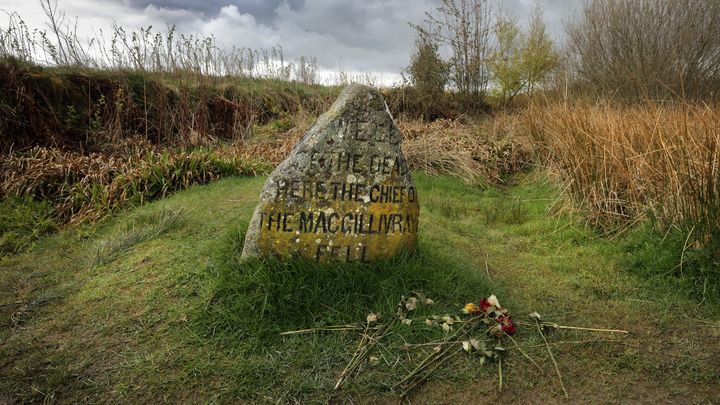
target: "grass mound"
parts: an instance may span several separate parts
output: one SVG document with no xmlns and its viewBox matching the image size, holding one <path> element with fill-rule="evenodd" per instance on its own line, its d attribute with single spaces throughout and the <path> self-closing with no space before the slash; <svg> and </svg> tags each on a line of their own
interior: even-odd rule
<svg viewBox="0 0 720 405">
<path fill-rule="evenodd" d="M 183 146 L 220 140 L 242 139 L 250 126 L 281 118 L 286 118 L 301 112 L 314 115 L 324 111 L 338 94 L 339 88 L 274 80 L 175 74 L 45 67 L 24 63 L 12 58 L 0 57 L 0 153 L 37 146 L 96 152 L 112 144 L 139 137 L 156 145 L 171 146 Z"/>
<path fill-rule="evenodd" d="M 216 259 L 218 264 L 205 308 L 197 311 L 193 321 L 195 330 L 223 350 L 243 353 L 250 361 L 237 370 L 249 384 L 237 394 L 258 400 L 264 397 L 277 398 L 281 391 L 290 398 L 302 401 L 331 397 L 338 370 L 357 344 L 356 339 L 358 331 L 324 332 L 286 336 L 281 336 L 282 332 L 346 325 L 359 327 L 370 313 L 379 314 L 381 319 L 390 318 L 395 312 L 401 297 L 417 294 L 433 299 L 434 305 L 420 305 L 412 314 L 412 325 L 395 324 L 382 344 L 382 365 L 367 368 L 348 383 L 335 399 L 349 399 L 372 392 L 382 395 L 390 394 L 392 384 L 399 381 L 417 359 L 406 357 L 405 343 L 435 341 L 447 335 L 438 325 L 427 325 L 424 320 L 435 315 L 458 315 L 463 304 L 500 289 L 491 287 L 483 273 L 469 270 L 467 263 L 438 254 L 433 243 L 421 243 L 417 251 L 394 259 L 371 264 L 339 263 L 324 265 L 301 261 L 254 260 L 244 262 L 237 260 L 244 232 L 243 228 L 228 233 Z M 444 379 L 466 381 L 474 360 L 461 361 L 459 366 L 442 374 Z M 255 373 L 261 374 L 268 389 L 258 390 L 250 377 Z M 298 374 L 297 369 L 307 370 Z"/>
<path fill-rule="evenodd" d="M 429 246 L 421 246 L 417 253 L 370 265 L 345 263 L 319 266 L 313 263 L 260 260 L 245 262 L 231 261 L 228 267 L 219 274 L 208 309 L 211 328 L 268 342 L 278 340 L 278 333 L 289 330 L 362 322 L 370 312 L 391 315 L 402 295 L 408 296 L 413 292 L 421 293 L 443 304 L 434 310 L 456 313 L 464 300 L 472 301 L 477 297 L 490 292 L 487 282 L 479 273 L 466 271 L 461 264 L 451 262 L 431 254 Z"/>
</svg>

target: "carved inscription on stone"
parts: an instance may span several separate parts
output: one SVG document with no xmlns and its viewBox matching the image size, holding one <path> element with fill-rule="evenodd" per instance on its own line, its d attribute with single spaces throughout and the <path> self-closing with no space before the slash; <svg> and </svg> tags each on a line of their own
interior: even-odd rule
<svg viewBox="0 0 720 405">
<path fill-rule="evenodd" d="M 364 86 L 354 85 L 346 88 L 335 103 L 309 130 L 284 162 L 280 164 L 268 178 L 261 193 L 261 199 L 250 222 L 242 257 L 278 256 L 283 257 L 294 257 L 323 262 L 335 260 L 365 262 L 394 256 L 403 251 L 413 249 L 417 241 L 419 206 L 417 192 L 400 148 L 401 136 L 380 94 L 375 90 Z"/>
</svg>

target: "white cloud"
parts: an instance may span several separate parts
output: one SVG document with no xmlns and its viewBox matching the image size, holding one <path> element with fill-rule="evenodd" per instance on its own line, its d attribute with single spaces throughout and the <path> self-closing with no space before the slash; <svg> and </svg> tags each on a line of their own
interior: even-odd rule
<svg viewBox="0 0 720 405">
<path fill-rule="evenodd" d="M 280 39 L 275 31 L 268 27 L 257 23 L 253 15 L 245 13 L 241 13 L 236 5 L 229 5 L 221 8 L 217 15 L 209 19 L 200 21 L 200 27 L 199 32 L 206 36 L 214 35 L 218 40 L 220 44 L 229 47 L 236 46 L 256 49 L 261 48 L 263 49 L 272 47 Z"/>
</svg>

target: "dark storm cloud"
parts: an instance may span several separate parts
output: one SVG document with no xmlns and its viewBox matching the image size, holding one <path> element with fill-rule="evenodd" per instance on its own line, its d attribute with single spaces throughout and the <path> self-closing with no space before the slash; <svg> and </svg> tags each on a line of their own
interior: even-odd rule
<svg viewBox="0 0 720 405">
<path fill-rule="evenodd" d="M 268 48 L 277 44 L 282 46 L 285 56 L 292 58 L 302 56 L 315 56 L 321 68 L 333 70 L 385 72 L 399 73 L 403 66 L 407 65 L 413 41 L 414 33 L 408 22 L 418 23 L 423 19 L 425 11 L 434 7 L 433 0 L 379 0 L 367 1 L 307 0 L 299 8 L 282 1 L 274 11 L 273 24 L 264 24 L 252 14 L 244 12 L 236 5 L 224 6 L 217 15 L 203 20 L 202 30 L 203 34 L 213 34 L 226 45 L 260 48 Z"/>
<path fill-rule="evenodd" d="M 281 8 L 278 15 L 278 26 L 286 28 L 288 35 L 287 39 L 295 44 L 296 49 L 318 50 L 314 53 L 326 66 L 340 63 L 352 69 L 367 70 L 373 66 L 379 70 L 398 72 L 408 61 L 414 33 L 408 22 L 419 23 L 423 19 L 425 11 L 433 7 L 432 1 L 415 0 L 411 1 L 396 0 L 353 2 L 342 2 L 331 0 L 308 0 L 304 7 L 294 11 Z M 299 33 L 307 33 L 306 38 L 299 37 Z"/>
<path fill-rule="evenodd" d="M 305 0 L 199 0 L 124 0 L 124 3 L 135 9 L 142 10 L 151 5 L 159 8 L 188 10 L 201 13 L 205 16 L 212 16 L 217 14 L 223 7 L 233 5 L 242 13 L 253 15 L 256 21 L 267 25 L 272 23 L 275 17 L 275 10 L 279 7 L 281 3 L 286 2 L 293 9 L 297 9 L 303 6 Z"/>
</svg>

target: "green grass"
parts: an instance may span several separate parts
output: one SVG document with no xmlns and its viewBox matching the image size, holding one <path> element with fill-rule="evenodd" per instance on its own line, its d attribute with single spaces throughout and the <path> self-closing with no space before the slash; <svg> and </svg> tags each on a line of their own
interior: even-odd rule
<svg viewBox="0 0 720 405">
<path fill-rule="evenodd" d="M 122 255 L 130 252 L 133 247 L 143 242 L 151 240 L 160 236 L 174 226 L 182 214 L 182 210 L 163 209 L 157 212 L 153 212 L 148 215 L 140 216 L 136 217 L 134 221 L 124 224 L 124 229 L 110 235 L 106 238 L 100 240 L 95 247 L 93 258 L 93 263 L 95 266 L 108 264 Z"/>
<path fill-rule="evenodd" d="M 624 239 L 625 259 L 624 266 L 634 273 L 646 278 L 660 288 L 680 290 L 697 299 L 714 307 L 720 306 L 720 275 L 718 271 L 720 267 L 718 252 L 720 248 L 716 242 L 710 241 L 703 246 L 699 247 L 692 243 L 692 234 L 688 235 L 688 228 L 692 233 L 692 226 L 680 227 L 673 227 L 664 232 L 659 232 L 652 222 L 648 222 L 631 230 Z"/>
<path fill-rule="evenodd" d="M 50 202 L 39 202 L 24 198 L 9 198 L 0 200 L 0 256 L 19 252 L 32 245 L 34 241 L 41 237 L 53 232 L 57 229 L 57 223 L 54 217 L 54 210 Z"/>
<path fill-rule="evenodd" d="M 381 360 L 377 367 L 367 366 L 338 393 L 335 399 L 368 402 L 395 399 L 390 389 L 424 354 L 422 349 L 404 351 L 403 344 L 439 339 L 444 332 L 423 322 L 432 314 L 458 314 L 464 303 L 495 293 L 521 323 L 532 310 L 560 324 L 623 328 L 633 332 L 620 343 L 560 344 L 566 341 L 593 339 L 594 334 L 567 331 L 548 336 L 572 399 L 593 402 L 645 401 L 653 398 L 700 401 L 716 398 L 720 374 L 718 310 L 711 303 L 690 297 L 686 290 L 629 270 L 627 241 L 601 238 L 569 217 L 547 214 L 558 193 L 543 177 L 527 176 L 508 189 L 475 190 L 450 177 L 434 178 L 416 174 L 422 209 L 418 251 L 390 261 L 369 265 L 344 264 L 321 266 L 296 262 L 255 261 L 242 264 L 238 259 L 247 225 L 265 178 L 231 178 L 192 188 L 112 218 L 93 228 L 71 228 L 41 240 L 28 252 L 3 258 L 0 269 L 0 393 L 19 401 L 110 402 L 326 402 L 340 373 L 357 345 L 358 334 L 349 332 L 280 336 L 278 332 L 319 326 L 361 322 L 369 312 L 379 312 L 387 320 L 401 296 L 418 290 L 436 301 L 434 306 L 420 305 L 410 326 L 397 325 L 376 354 Z M 520 323 L 517 339 L 547 372 L 538 374 L 519 353 L 511 350 L 504 362 L 505 392 L 498 396 L 496 364 L 481 366 L 477 358 L 463 356 L 435 376 L 413 396 L 413 402 L 476 402 L 477 398 L 522 402 L 560 399 L 560 391 L 543 342 L 533 329 Z"/>
</svg>

